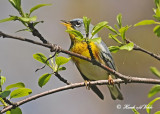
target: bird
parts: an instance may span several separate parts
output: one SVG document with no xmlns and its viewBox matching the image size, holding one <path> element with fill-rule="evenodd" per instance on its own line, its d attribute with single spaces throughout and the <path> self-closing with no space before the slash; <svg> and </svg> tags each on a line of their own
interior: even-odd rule
<svg viewBox="0 0 160 114">
<path fill-rule="evenodd" d="M 91 81 L 104 80 L 115 79 L 116 77 L 105 70 L 89 62 L 73 56 L 71 56 L 72 61 L 74 62 L 78 70 L 85 81 Z M 114 62 L 111 54 L 106 44 L 102 41 L 100 43 L 94 42 L 91 41 L 90 44 L 91 50 L 95 60 L 105 65 L 114 70 L 116 70 Z M 92 59 L 89 51 L 87 42 L 78 40 L 74 34 L 70 33 L 69 33 L 71 44 L 69 50 L 72 52 L 79 54 L 88 58 Z M 67 30 L 76 30 L 80 32 L 83 36 L 85 39 L 86 37 L 86 35 L 85 26 L 82 18 L 76 18 L 69 21 L 63 20 L 62 19 L 62 23 L 65 27 L 66 25 Z M 123 100 L 123 96 L 120 91 L 120 85 L 118 86 L 114 84 L 110 84 L 106 86 L 108 86 L 112 99 L 114 100 L 118 99 L 119 100 Z M 99 98 L 103 100 L 104 98 L 103 94 L 102 93 L 96 85 L 93 85 L 89 87 L 99 96 Z M 89 26 L 89 31 L 88 38 L 92 37 L 91 36 L 91 30 L 92 30 L 94 26 L 91 24 Z M 95 34 L 93 38 L 97 38 L 99 34 Z"/>
</svg>

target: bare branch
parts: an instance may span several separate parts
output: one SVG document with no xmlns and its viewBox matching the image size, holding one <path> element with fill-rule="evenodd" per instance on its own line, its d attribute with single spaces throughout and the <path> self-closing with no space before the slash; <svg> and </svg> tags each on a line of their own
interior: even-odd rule
<svg viewBox="0 0 160 114">
<path fill-rule="evenodd" d="M 93 61 L 90 59 L 86 57 L 79 54 L 75 53 L 62 49 L 58 46 L 55 44 L 50 44 L 52 43 L 45 44 L 31 40 L 26 38 L 18 37 L 6 34 L 2 32 L 0 32 L 0 37 L 2 36 L 4 38 L 10 38 L 19 40 L 24 41 L 38 45 L 43 46 L 48 48 L 52 51 L 56 51 L 64 53 L 69 55 L 74 56 L 87 61 L 93 63 L 93 64 L 98 66 L 102 68 L 110 73 L 114 75 L 118 78 L 120 78 L 126 81 L 127 82 L 131 80 L 132 80 L 133 77 L 125 75 L 122 74 L 114 70 L 103 64 L 102 64 L 95 60 Z"/>
<path fill-rule="evenodd" d="M 134 48 L 132 49 L 143 52 L 151 56 L 160 61 L 160 56 L 158 56 L 158 55 L 151 52 L 147 50 L 146 50 L 134 43 Z M 129 43 L 133 41 L 127 40 L 127 43 Z"/>
<path fill-rule="evenodd" d="M 4 113 L 9 110 L 13 108 L 15 108 L 15 106 L 17 107 L 31 101 L 35 100 L 44 96 L 45 96 L 55 93 L 67 90 L 77 88 L 86 86 L 85 85 L 85 83 L 83 82 L 79 83 L 76 83 L 61 87 L 47 91 L 44 92 L 39 94 L 34 95 L 23 100 L 19 101 L 15 103 L 13 104 L 15 105 L 10 105 L 1 110 L 0 113 Z M 140 83 L 155 84 L 160 84 L 160 80 L 155 79 L 141 78 L 136 77 L 132 77 L 131 80 L 128 80 L 127 83 Z M 95 81 L 87 82 L 87 84 L 91 86 L 94 85 L 107 85 L 109 84 L 108 80 L 98 80 L 100 81 Z M 115 79 L 113 80 L 114 84 L 125 83 L 126 83 L 126 81 L 119 79 Z"/>
</svg>

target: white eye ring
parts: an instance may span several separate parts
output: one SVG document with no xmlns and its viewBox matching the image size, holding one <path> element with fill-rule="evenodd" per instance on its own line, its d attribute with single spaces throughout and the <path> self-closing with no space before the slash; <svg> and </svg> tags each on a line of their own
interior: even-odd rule
<svg viewBox="0 0 160 114">
<path fill-rule="evenodd" d="M 76 27 L 80 27 L 81 25 L 81 21 L 77 21 L 76 26 Z"/>
</svg>

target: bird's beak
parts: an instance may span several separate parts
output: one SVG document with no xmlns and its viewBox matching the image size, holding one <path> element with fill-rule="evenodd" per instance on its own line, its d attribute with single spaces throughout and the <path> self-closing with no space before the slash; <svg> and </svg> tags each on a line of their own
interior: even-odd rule
<svg viewBox="0 0 160 114">
<path fill-rule="evenodd" d="M 69 22 L 71 21 L 61 20 L 62 21 L 61 25 L 62 24 L 67 27 L 68 30 L 72 30 L 73 28 L 71 23 Z"/>
<path fill-rule="evenodd" d="M 62 21 L 61 25 L 62 24 L 67 27 L 72 25 L 71 24 L 70 22 L 65 20 L 60 20 Z"/>
</svg>

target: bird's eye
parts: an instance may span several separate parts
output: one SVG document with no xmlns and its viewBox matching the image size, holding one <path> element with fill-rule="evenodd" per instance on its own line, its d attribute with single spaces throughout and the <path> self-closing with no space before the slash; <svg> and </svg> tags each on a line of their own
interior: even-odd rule
<svg viewBox="0 0 160 114">
<path fill-rule="evenodd" d="M 76 27 L 80 27 L 81 25 L 81 21 L 77 21 L 76 23 Z"/>
</svg>

